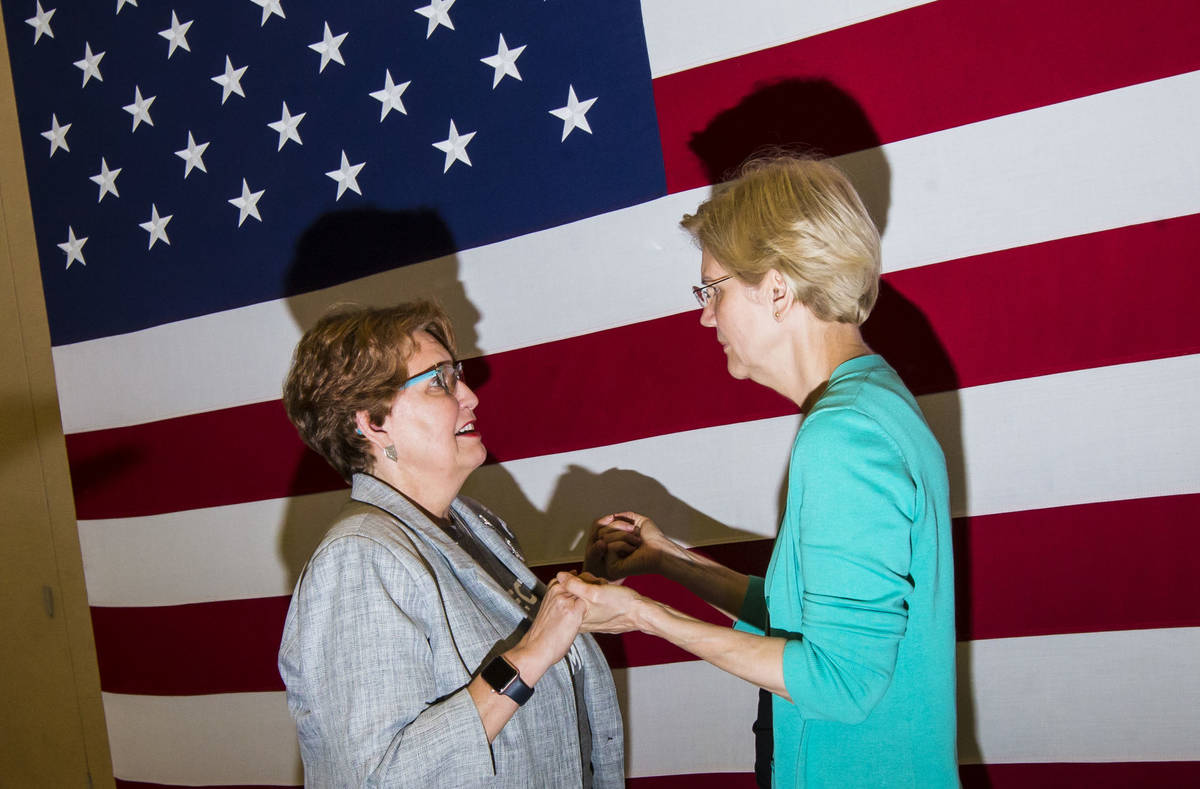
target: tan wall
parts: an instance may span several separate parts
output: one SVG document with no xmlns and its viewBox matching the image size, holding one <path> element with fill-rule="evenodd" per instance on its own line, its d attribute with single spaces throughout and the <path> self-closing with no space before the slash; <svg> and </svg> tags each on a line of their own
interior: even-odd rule
<svg viewBox="0 0 1200 789">
<path fill-rule="evenodd" d="M 21 151 L 7 42 L 0 19 L 0 624 L 0 787 L 114 787 L 101 701 L 97 666 L 56 391 L 25 169 Z"/>
</svg>

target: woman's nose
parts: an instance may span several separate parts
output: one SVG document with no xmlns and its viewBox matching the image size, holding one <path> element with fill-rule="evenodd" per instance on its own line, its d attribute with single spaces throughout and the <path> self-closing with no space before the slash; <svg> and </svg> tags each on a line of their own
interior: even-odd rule
<svg viewBox="0 0 1200 789">
<path fill-rule="evenodd" d="M 461 407 L 472 409 L 478 405 L 479 400 L 476 394 L 465 381 L 459 380 L 454 394 Z"/>
</svg>

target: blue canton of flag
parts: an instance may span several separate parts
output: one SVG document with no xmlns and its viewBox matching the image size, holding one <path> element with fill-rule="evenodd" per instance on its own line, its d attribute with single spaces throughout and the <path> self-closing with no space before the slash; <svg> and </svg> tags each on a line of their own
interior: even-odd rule
<svg viewBox="0 0 1200 789">
<path fill-rule="evenodd" d="M 339 260 L 335 250 L 317 270 L 290 271 L 296 241 L 323 215 L 368 210 L 432 212 L 444 222 L 447 237 L 416 239 L 402 262 L 435 257 L 649 200 L 666 192 L 640 10 L 636 2 L 548 0 L 314 3 L 283 0 L 209 2 L 2 0 L 53 344 L 57 345 L 125 332 L 324 287 L 398 265 L 395 258 Z"/>
</svg>

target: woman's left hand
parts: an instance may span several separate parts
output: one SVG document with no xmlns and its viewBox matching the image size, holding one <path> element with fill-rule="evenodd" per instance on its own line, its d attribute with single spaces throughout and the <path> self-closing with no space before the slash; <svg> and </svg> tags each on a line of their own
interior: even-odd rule
<svg viewBox="0 0 1200 789">
<path fill-rule="evenodd" d="M 562 585 L 552 583 L 548 588 L 537 613 L 529 629 L 509 654 L 511 659 L 521 670 L 522 677 L 531 684 L 546 670 L 565 655 L 580 630 L 580 623 L 585 611 L 585 603 L 577 598 Z"/>
<path fill-rule="evenodd" d="M 663 533 L 651 518 L 635 512 L 626 511 L 603 516 L 594 522 L 588 536 L 584 565 L 585 571 L 615 582 L 632 575 L 663 572 L 665 562 L 671 557 L 686 556 L 686 551 Z"/>
<path fill-rule="evenodd" d="M 566 591 L 587 604 L 580 629 L 583 632 L 622 633 L 640 629 L 636 619 L 640 606 L 649 601 L 628 587 L 610 583 L 587 572 L 578 576 L 561 571 L 556 578 Z"/>
</svg>

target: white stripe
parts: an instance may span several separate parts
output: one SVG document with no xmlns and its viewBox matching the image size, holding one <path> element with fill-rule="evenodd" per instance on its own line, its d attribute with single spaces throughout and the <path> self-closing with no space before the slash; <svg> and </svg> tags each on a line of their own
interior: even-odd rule
<svg viewBox="0 0 1200 789">
<path fill-rule="evenodd" d="M 954 515 L 976 515 L 1068 505 L 1200 492 L 1200 354 L 1099 368 L 995 384 L 920 398 L 921 405 L 946 453 L 952 481 L 951 506 Z"/>
<path fill-rule="evenodd" d="M 959 646 L 959 682 L 970 681 L 972 720 L 960 720 L 960 762 L 969 763 L 1184 761 L 1200 760 L 1200 707 L 1194 702 L 1200 698 L 1200 627 L 985 640 Z M 960 694 L 960 710 L 967 709 Z"/>
<path fill-rule="evenodd" d="M 977 515 L 1095 502 L 1200 492 L 1200 354 L 1005 382 L 920 398 L 920 403 L 948 456 L 954 515 Z M 649 513 L 674 536 L 693 546 L 774 536 L 779 514 L 778 506 L 798 417 L 783 417 L 654 437 L 615 445 L 515 461 L 477 469 L 463 490 L 506 518 L 522 540 L 530 565 L 578 559 L 581 531 L 599 514 L 627 508 Z M 90 604 L 116 606 L 160 605 L 289 594 L 300 569 L 345 493 L 327 494 L 146 517 L 79 522 Z"/>
<path fill-rule="evenodd" d="M 722 3 L 698 3 L 693 0 L 642 0 L 642 13 L 652 77 L 658 77 L 797 40 L 926 3 L 931 0 L 857 0 L 853 2 L 823 3 L 795 2 L 791 0 L 744 0 Z"/>
<path fill-rule="evenodd" d="M 291 299 L 265 303 L 133 333 L 53 349 L 64 427 L 67 433 L 133 424 L 277 398 L 292 350 L 301 332 L 327 304 L 345 300 L 385 304 L 411 293 L 435 294 L 445 303 L 463 337 L 464 355 L 512 349 L 676 313 L 692 307 L 688 286 L 698 273 L 698 255 L 676 222 L 708 193 L 701 188 L 619 211 Z M 920 137 L 841 158 L 885 227 L 884 266 L 894 270 L 1147 221 L 1200 212 L 1200 71 Z"/>
<path fill-rule="evenodd" d="M 959 645 L 959 750 L 962 763 L 1200 761 L 1200 708 L 1193 701 L 1200 696 L 1200 627 L 984 640 Z M 300 783 L 298 748 L 282 692 L 180 697 L 157 697 L 103 694 L 115 775 L 126 780 L 177 784 Z M 756 713 L 754 687 L 703 663 L 687 662 L 614 671 L 626 722 L 629 777 L 715 772 L 750 772 L 753 767 L 753 740 L 749 729 Z"/>
<path fill-rule="evenodd" d="M 626 725 L 626 761 L 628 777 L 699 773 L 752 772 L 754 768 L 754 736 L 751 729 L 757 714 L 757 688 L 704 662 L 685 662 L 617 670 L 613 672 Z"/>
<path fill-rule="evenodd" d="M 1193 142 L 1200 133 L 1200 75 L 1198 71 L 893 143 L 882 148 L 891 171 L 890 206 L 883 222 L 881 198 L 874 197 L 883 161 L 875 150 L 851 154 L 839 160 L 860 186 L 875 218 L 884 228 L 884 270 L 897 270 L 1034 243 L 1200 212 L 1200 150 Z"/>
<path fill-rule="evenodd" d="M 89 601 L 91 606 L 143 606 L 209 602 L 218 600 L 268 597 L 290 594 L 306 561 L 310 557 L 348 495 L 345 489 L 332 492 L 141 517 L 79 521 L 79 534 Z"/>
<path fill-rule="evenodd" d="M 190 696 L 148 696 L 102 693 L 114 776 L 129 781 L 170 784 L 228 785 L 249 784 L 302 785 L 303 774 L 295 728 L 287 708 L 285 696 L 281 691 Z"/>
</svg>

